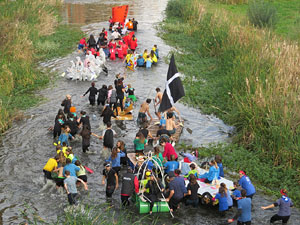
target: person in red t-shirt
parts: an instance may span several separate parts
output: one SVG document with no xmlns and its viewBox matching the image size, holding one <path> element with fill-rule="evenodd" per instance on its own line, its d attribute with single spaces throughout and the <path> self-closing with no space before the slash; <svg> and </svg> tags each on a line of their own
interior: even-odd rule
<svg viewBox="0 0 300 225">
<path fill-rule="evenodd" d="M 111 60 L 115 60 L 116 58 L 115 52 L 117 51 L 112 47 L 114 46 L 111 46 L 109 51 L 110 53 L 110 58 Z"/>
<path fill-rule="evenodd" d="M 118 58 L 123 59 L 124 57 L 123 52 L 123 48 L 122 50 L 121 46 L 118 45 L 116 49 L 116 50 L 118 54 Z"/>
<path fill-rule="evenodd" d="M 136 40 L 135 35 L 133 35 L 131 40 L 130 41 L 130 46 L 129 44 L 131 51 L 132 49 L 133 53 L 138 45 L 137 44 L 137 38 Z"/>
<path fill-rule="evenodd" d="M 173 146 L 171 145 L 173 144 L 168 143 L 166 139 L 164 138 L 162 138 L 160 142 L 160 145 L 164 147 L 163 157 L 167 160 L 170 161 L 171 159 L 171 155 L 174 155 L 176 162 L 178 158 L 177 152 L 176 154 L 175 150 Z"/>
<path fill-rule="evenodd" d="M 79 41 L 78 50 L 79 50 L 83 49 L 83 51 L 86 46 L 87 46 L 86 39 L 85 37 L 83 38 Z"/>
<path fill-rule="evenodd" d="M 123 56 L 126 56 L 127 55 L 128 45 L 124 43 L 122 45 Z"/>
</svg>

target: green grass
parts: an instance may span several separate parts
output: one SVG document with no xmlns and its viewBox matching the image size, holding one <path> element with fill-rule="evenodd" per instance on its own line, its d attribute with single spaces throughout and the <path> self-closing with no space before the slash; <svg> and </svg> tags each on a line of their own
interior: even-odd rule
<svg viewBox="0 0 300 225">
<path fill-rule="evenodd" d="M 21 217 L 25 219 L 28 224 L 59 224 L 68 225 L 72 224 L 85 225 L 99 225 L 97 224 L 106 225 L 112 225 L 110 224 L 119 225 L 151 225 L 162 224 L 159 221 L 159 215 L 155 216 L 143 215 L 145 216 L 136 216 L 138 215 L 135 210 L 128 209 L 124 208 L 120 210 L 117 210 L 109 204 L 104 203 L 100 204 L 91 206 L 91 204 L 84 205 L 80 205 L 75 208 L 69 206 L 65 208 L 63 213 L 58 216 L 57 220 L 52 221 L 42 218 L 43 216 L 39 215 L 34 209 L 27 205 L 23 211 L 21 211 Z M 94 202 L 93 200 L 90 201 Z"/>
<path fill-rule="evenodd" d="M 278 21 L 273 31 L 278 35 L 282 36 L 283 38 L 287 38 L 291 40 L 300 41 L 300 1 L 296 0 L 275 0 L 270 2 L 276 7 L 277 13 Z M 214 9 L 218 8 L 219 9 L 225 9 L 229 12 L 233 14 L 233 18 L 243 21 L 244 24 L 248 21 L 247 14 L 248 4 L 236 4 L 236 5 L 216 3 L 214 2 L 210 2 L 209 7 Z"/>
<path fill-rule="evenodd" d="M 35 91 L 44 87 L 52 80 L 53 76 L 49 71 L 43 72 L 38 69 L 37 63 L 40 61 L 64 56 L 76 48 L 76 43 L 85 34 L 77 27 L 72 27 L 59 24 L 59 10 L 61 6 L 58 1 L 50 0 L 45 1 L 41 0 L 32 0 L 28 1 L 22 0 L 17 1 L 4 1 L 0 2 L 0 69 L 0 107 L 0 133 L 4 132 L 10 125 L 18 111 L 26 109 L 35 105 L 40 101 L 41 97 L 34 95 Z"/>
<path fill-rule="evenodd" d="M 283 35 L 277 35 L 275 31 L 264 29 L 258 29 L 245 23 L 236 22 L 236 12 L 230 12 L 226 9 L 221 10 L 220 7 L 245 7 L 244 5 L 232 6 L 216 4 L 202 0 L 183 0 L 186 6 L 180 16 L 169 11 L 167 19 L 162 23 L 160 32 L 163 39 L 169 44 L 178 49 L 175 56 L 179 71 L 185 74 L 184 82 L 186 94 L 184 101 L 193 106 L 201 109 L 204 113 L 217 115 L 227 123 L 236 126 L 236 132 L 232 142 L 241 148 L 233 149 L 234 154 L 228 153 L 235 161 L 239 161 L 240 165 L 251 171 L 255 181 L 263 186 L 269 186 L 272 182 L 264 177 L 269 176 L 274 177 L 278 189 L 284 175 L 284 185 L 295 186 L 300 182 L 300 177 L 293 172 L 299 173 L 300 163 L 300 130 L 298 126 L 300 122 L 300 108 L 298 102 L 298 90 L 299 84 L 297 79 L 300 69 L 297 44 L 286 45 L 282 40 Z M 253 164 L 249 164 L 248 160 L 253 157 L 260 165 L 260 170 L 270 171 L 266 174 L 261 174 Z M 300 196 L 296 194 L 297 188 L 292 187 L 296 200 L 300 200 Z M 172 0 L 167 4 L 172 4 L 175 9 L 178 0 Z M 239 150 L 243 157 L 238 157 Z M 270 173 L 274 170 L 276 174 Z"/>
</svg>

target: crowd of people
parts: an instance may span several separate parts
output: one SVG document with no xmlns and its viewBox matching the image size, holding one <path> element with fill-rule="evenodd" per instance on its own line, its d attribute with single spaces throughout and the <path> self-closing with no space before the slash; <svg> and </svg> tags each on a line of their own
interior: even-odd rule
<svg viewBox="0 0 300 225">
<path fill-rule="evenodd" d="M 118 74 L 113 84 L 105 85 L 98 89 L 93 81 L 90 88 L 81 96 L 89 95 L 89 103 L 93 106 L 97 103 L 101 110 L 101 116 L 106 127 L 100 135 L 93 133 L 91 127 L 90 118 L 83 109 L 78 115 L 69 94 L 61 103 L 64 108 L 58 110 L 53 131 L 53 137 L 55 141 L 55 150 L 54 157 L 49 159 L 43 169 L 45 178 L 54 181 L 57 188 L 63 187 L 66 191 L 70 205 L 77 204 L 77 188 L 82 184 L 85 190 L 88 190 L 88 181 L 87 172 L 94 172 L 83 164 L 71 148 L 72 140 L 77 136 L 81 136 L 83 153 L 88 153 L 92 135 L 104 141 L 101 150 L 101 159 L 105 162 L 102 174 L 102 184 L 106 186 L 106 195 L 109 199 L 121 183 L 121 200 L 123 207 L 130 204 L 129 198 L 135 193 L 150 204 L 150 214 L 152 214 L 154 203 L 163 199 L 167 202 L 171 212 L 177 210 L 182 203 L 188 206 L 198 207 L 199 203 L 198 191 L 200 187 L 197 180 L 219 187 L 217 195 L 211 201 L 217 201 L 221 215 L 236 205 L 238 210 L 233 219 L 229 219 L 228 223 L 237 220 L 238 224 L 251 224 L 252 199 L 256 191 L 250 179 L 243 170 L 239 172 L 240 179 L 234 183 L 234 189 L 230 190 L 224 183 L 219 184 L 218 179 L 224 176 L 221 156 L 217 156 L 210 163 L 209 171 L 204 174 L 199 174 L 195 164 L 196 154 L 183 154 L 185 162 L 190 162 L 187 173 L 183 173 L 179 166 L 178 157 L 172 139 L 182 119 L 179 111 L 174 107 L 162 113 L 156 112 L 156 115 L 159 119 L 159 129 L 156 134 L 151 134 L 148 121 L 154 120 L 149 109 L 151 98 L 142 103 L 138 113 L 138 119 L 139 129 L 133 142 L 137 160 L 136 166 L 128 159 L 126 145 L 123 140 L 115 141 L 117 134 L 112 128 L 112 117 L 118 119 L 120 113 L 124 112 L 127 105 L 136 102 L 135 90 L 130 84 L 126 85 L 126 77 Z M 113 24 L 112 29 L 113 33 L 118 31 L 119 35 L 111 35 L 115 38 L 107 44 L 107 32 L 103 29 L 96 43 L 92 34 L 87 43 L 82 39 L 78 47 L 97 55 L 99 48 L 109 48 L 106 56 L 112 58 L 112 49 L 116 50 L 124 45 L 130 46 L 119 52 L 123 55 L 132 53 L 136 50 L 129 42 L 137 40 L 133 34 L 128 40 L 128 32 L 123 37 L 119 30 L 120 24 Z M 281 189 L 282 198 L 272 204 L 261 209 L 266 209 L 279 206 L 279 212 L 271 218 L 271 223 L 277 220 L 282 220 L 285 225 L 290 218 L 290 207 L 294 205 L 287 195 L 287 190 Z M 148 55 L 147 49 L 139 58 L 143 58 L 147 66 L 147 58 L 158 57 L 157 45 Z M 159 106 L 163 95 L 160 89 L 156 87 L 155 106 Z M 128 30 L 136 28 L 134 20 L 129 20 L 133 25 L 126 25 Z M 121 176 L 122 166 L 126 167 L 126 172 Z M 167 175 L 166 179 L 162 175 L 161 170 Z M 154 144 L 158 140 L 159 146 Z M 149 152 L 145 153 L 147 147 Z M 187 185 L 185 179 L 188 179 Z"/>
<path fill-rule="evenodd" d="M 158 62 L 159 56 L 158 49 L 157 45 L 154 45 L 149 52 L 146 48 L 141 54 L 137 54 L 136 51 L 138 45 L 138 41 L 135 35 L 135 31 L 137 30 L 137 25 L 138 23 L 134 18 L 129 20 L 126 24 L 119 22 L 113 23 L 112 21 L 110 27 L 112 32 L 109 39 L 108 32 L 103 28 L 97 40 L 92 33 L 87 41 L 85 37 L 80 40 L 78 46 L 78 50 L 83 52 L 88 55 L 92 55 L 100 57 L 103 51 L 108 59 L 112 60 L 121 59 L 125 63 L 128 68 L 133 70 L 136 66 L 150 68 Z"/>
</svg>

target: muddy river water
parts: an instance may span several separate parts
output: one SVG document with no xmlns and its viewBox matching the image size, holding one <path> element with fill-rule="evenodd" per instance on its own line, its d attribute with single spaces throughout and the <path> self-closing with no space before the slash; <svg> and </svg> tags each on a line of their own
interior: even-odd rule
<svg viewBox="0 0 300 225">
<path fill-rule="evenodd" d="M 53 143 L 52 134 L 47 131 L 48 126 L 53 126 L 55 116 L 65 95 L 68 94 L 72 95 L 72 100 L 78 111 L 84 109 L 91 118 L 92 132 L 100 134 L 99 124 L 100 120 L 100 108 L 89 106 L 87 98 L 79 97 L 90 87 L 90 82 L 82 82 L 68 81 L 62 78 L 38 93 L 46 99 L 39 105 L 25 112 L 25 119 L 14 124 L 3 137 L 0 149 L 0 224 L 19 224 L 25 221 L 20 215 L 25 206 L 30 206 L 41 217 L 47 221 L 56 220 L 57 215 L 61 215 L 67 203 L 66 195 L 58 193 L 54 186 L 45 186 L 43 176 L 42 169 L 48 159 L 53 156 L 55 150 Z M 133 72 L 125 70 L 121 61 L 108 62 L 109 72 L 108 76 L 102 75 L 96 83 L 97 88 L 106 84 L 112 84 L 116 73 L 127 73 L 126 83 L 131 85 L 136 89 L 135 93 L 138 97 L 138 106 L 147 98 L 154 98 L 156 87 L 164 88 L 168 66 L 163 59 L 173 49 L 159 38 L 155 27 L 163 18 L 167 0 L 133 0 L 129 1 L 107 0 L 86 0 L 78 1 L 66 0 L 62 12 L 64 23 L 81 25 L 84 32 L 98 36 L 103 27 L 108 28 L 108 19 L 111 14 L 111 6 L 129 4 L 129 18 L 133 17 L 139 22 L 137 35 L 138 41 L 138 47 L 137 52 L 141 52 L 145 49 L 151 49 L 154 44 L 158 45 L 161 59 L 158 65 L 148 70 L 144 69 L 137 69 Z M 180 141 L 197 146 L 208 144 L 214 142 L 224 142 L 229 141 L 229 135 L 232 131 L 232 127 L 226 125 L 219 119 L 210 115 L 204 115 L 198 110 L 177 103 L 176 105 L 185 120 L 185 125 L 194 131 L 190 135 L 185 128 Z M 80 141 L 73 141 L 72 145 L 75 152 L 83 162 L 96 172 L 88 177 L 90 193 L 88 197 L 98 202 L 105 202 L 105 189 L 100 183 L 103 160 L 99 158 L 102 142 L 96 139 L 92 139 L 91 148 L 96 154 L 83 155 Z M 183 207 L 175 214 L 175 218 L 171 220 L 168 213 L 156 215 L 160 217 L 157 224 L 222 224 L 225 220 L 216 215 L 217 211 L 202 207 L 195 209 L 187 209 Z M 272 203 L 271 198 L 265 198 L 262 194 L 258 194 L 253 198 L 254 209 L 252 213 L 253 224 L 268 224 L 268 220 L 277 210 L 261 211 L 260 206 Z M 118 139 L 124 140 L 130 146 L 138 129 L 134 121 L 118 121 L 112 125 L 118 134 Z M 70 65 L 70 60 L 74 60 L 78 53 L 74 52 L 68 56 L 40 64 L 60 74 Z M 300 224 L 299 212 L 294 209 L 290 224 Z M 113 201 L 119 203 L 119 189 L 114 196 Z M 152 104 L 150 110 L 154 117 L 154 109 Z M 136 119 L 138 107 L 133 110 Z M 115 211 L 121 210 L 117 205 Z M 234 214 L 229 212 L 228 217 Z M 153 218 L 148 218 L 150 223 Z M 137 218 L 141 216 L 137 214 Z"/>
</svg>

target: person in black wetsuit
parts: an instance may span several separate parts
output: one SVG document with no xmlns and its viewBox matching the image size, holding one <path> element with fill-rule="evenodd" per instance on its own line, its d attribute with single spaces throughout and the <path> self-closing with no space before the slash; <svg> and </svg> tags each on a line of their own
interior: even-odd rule
<svg viewBox="0 0 300 225">
<path fill-rule="evenodd" d="M 68 120 L 66 121 L 65 125 L 68 125 L 71 131 L 70 130 L 70 134 L 74 137 L 78 132 L 78 123 L 74 114 L 72 113 L 71 112 L 68 116 Z"/>
<path fill-rule="evenodd" d="M 80 114 L 81 118 L 80 116 L 79 125 L 79 126 L 83 125 L 81 126 L 87 125 L 91 131 L 91 128 L 89 116 L 87 116 L 85 111 L 81 111 Z"/>
<path fill-rule="evenodd" d="M 148 189 L 149 187 L 149 193 L 145 192 L 144 193 L 144 197 L 145 195 L 146 199 L 150 204 L 150 215 L 152 214 L 152 210 L 155 202 L 158 202 L 161 197 L 161 191 L 165 190 L 161 182 L 158 178 L 156 180 L 153 175 L 153 174 L 150 175 L 150 179 L 147 183 L 145 188 Z"/>
<path fill-rule="evenodd" d="M 106 85 L 103 85 L 102 88 L 101 87 L 98 91 L 98 97 L 97 102 L 99 106 L 101 102 L 102 106 L 106 105 L 105 104 L 105 102 L 108 96 L 108 92 L 107 87 Z"/>
<path fill-rule="evenodd" d="M 82 131 L 81 130 L 80 134 L 82 137 L 82 149 L 84 153 L 87 151 L 89 151 L 90 142 L 91 132 L 88 126 L 86 125 L 84 125 Z"/>
<path fill-rule="evenodd" d="M 102 111 L 101 117 L 103 117 L 103 122 L 106 126 L 108 122 L 111 122 L 111 117 L 117 118 L 115 117 L 117 116 L 115 116 L 113 111 L 109 105 L 108 103 L 104 108 L 103 113 Z"/>
<path fill-rule="evenodd" d="M 94 48 L 96 51 L 97 47 L 97 44 L 95 39 L 93 35 L 91 33 L 89 40 L 87 42 L 89 48 Z"/>
<path fill-rule="evenodd" d="M 92 81 L 91 86 L 85 93 L 82 97 L 83 97 L 88 93 L 90 93 L 89 96 L 90 105 L 94 106 L 95 105 L 96 97 L 98 91 L 96 87 L 95 89 L 95 83 L 93 82 Z"/>
<path fill-rule="evenodd" d="M 118 80 L 117 87 L 116 85 L 117 99 L 117 103 L 119 102 L 121 110 L 122 111 L 124 110 L 123 103 L 125 88 L 124 89 L 122 80 Z"/>
<path fill-rule="evenodd" d="M 72 103 L 71 100 L 71 95 L 66 95 L 66 98 L 62 101 L 61 106 L 64 106 L 64 113 L 68 115 L 70 112 L 70 108 Z"/>
<path fill-rule="evenodd" d="M 132 21 L 133 25 L 133 30 L 136 31 L 137 31 L 137 27 L 138 23 L 133 17 Z"/>
</svg>

